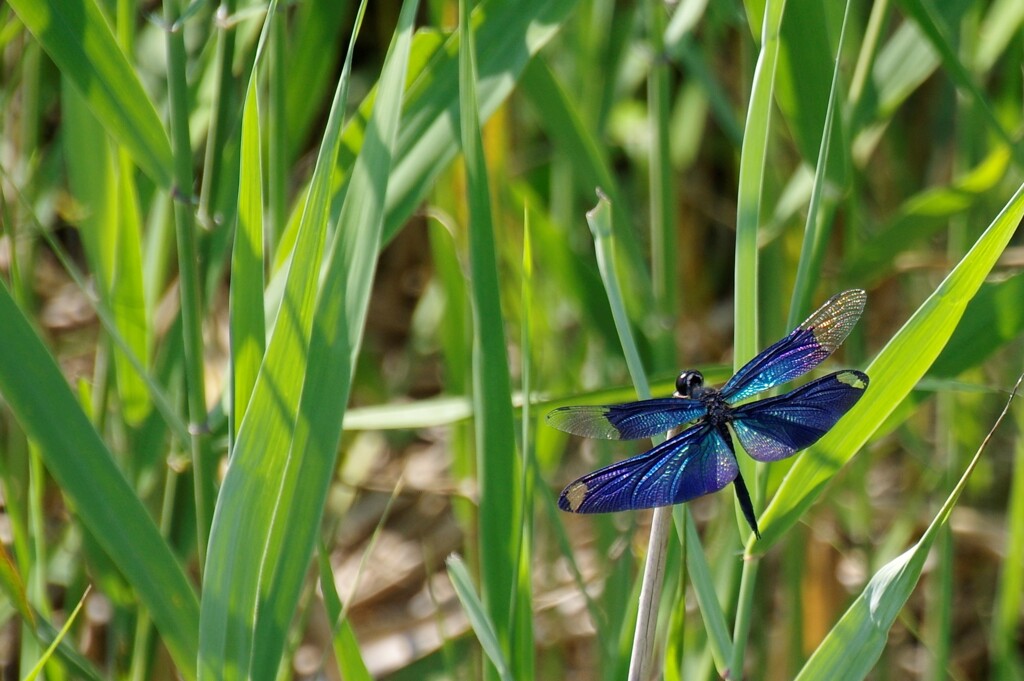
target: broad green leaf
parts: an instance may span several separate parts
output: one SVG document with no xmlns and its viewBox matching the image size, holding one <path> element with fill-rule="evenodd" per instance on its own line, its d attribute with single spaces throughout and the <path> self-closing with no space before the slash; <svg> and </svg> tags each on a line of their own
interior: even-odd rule
<svg viewBox="0 0 1024 681">
<path fill-rule="evenodd" d="M 172 159 L 169 141 L 155 108 L 128 60 L 121 51 L 100 9 L 93 0 L 11 0 L 10 5 L 57 65 L 63 76 L 73 84 L 106 131 L 126 148 L 140 168 L 161 188 L 170 189 L 172 180 Z"/>
<path fill-rule="evenodd" d="M 987 122 L 989 127 L 1010 150 L 1017 165 L 1024 163 L 1024 153 L 1020 152 L 1017 144 L 1013 137 L 1003 126 L 992 107 L 991 102 L 962 61 L 948 36 L 952 30 L 943 25 L 942 11 L 923 0 L 898 0 L 939 54 L 943 65 L 960 92 L 972 100 L 977 110 Z M 942 10 L 951 12 L 959 19 L 958 8 L 952 2 Z"/>
<path fill-rule="evenodd" d="M 832 88 L 834 66 L 837 60 L 828 34 L 834 30 L 837 39 L 839 26 L 828 14 L 832 11 L 822 2 L 794 2 L 787 5 L 781 28 L 778 71 L 776 76 L 775 101 L 805 161 L 812 165 L 819 157 L 819 150 Z M 847 146 L 844 142 L 844 133 L 841 120 L 834 120 L 829 142 L 832 152 L 828 157 L 826 173 L 829 181 L 841 186 L 844 182 Z"/>
<path fill-rule="evenodd" d="M 843 279 L 865 285 L 890 272 L 893 258 L 920 243 L 927 237 L 947 227 L 950 217 L 964 213 L 988 197 L 1006 173 L 1011 158 L 1008 147 L 999 146 L 981 163 L 946 187 L 930 187 L 907 200 L 895 216 L 864 244 L 855 257 L 845 268 Z"/>
<path fill-rule="evenodd" d="M 977 42 L 977 51 L 974 57 L 974 69 L 980 73 L 986 73 L 995 65 L 997 60 L 1005 51 L 1013 38 L 1017 36 L 1024 19 L 1024 4 L 1014 0 L 997 0 L 991 3 L 981 25 Z"/>
<path fill-rule="evenodd" d="M 0 325 L 4 329 L 0 359 L 0 392 L 20 423 L 39 448 L 45 464 L 81 520 L 133 586 L 143 606 L 147 608 L 181 674 L 193 679 L 199 617 L 198 601 L 182 567 L 113 460 L 110 453 L 77 402 L 53 358 L 14 303 L 5 285 L 0 286 Z"/>
<path fill-rule="evenodd" d="M 854 136 L 851 152 L 858 165 L 864 165 L 875 149 L 889 120 L 903 103 L 938 67 L 939 58 L 935 50 L 924 37 L 918 27 L 910 21 L 900 24 L 874 57 L 862 54 L 860 59 L 871 59 L 870 74 L 865 81 L 857 100 L 852 102 L 855 107 L 851 114 L 850 134 Z M 872 47 L 866 44 L 865 49 Z"/>
<path fill-rule="evenodd" d="M 781 26 L 786 4 L 786 0 L 769 0 L 760 14 L 748 10 L 751 27 L 760 26 L 760 47 L 754 71 L 745 121 L 738 173 L 735 256 L 734 261 L 734 369 L 738 368 L 755 355 L 758 349 L 758 288 L 759 252 L 758 237 L 775 82 L 779 58 Z M 740 476 L 752 483 L 756 480 L 754 462 L 746 457 L 738 457 Z M 736 509 L 738 525 L 744 528 L 745 524 L 737 502 Z M 734 649 L 734 656 L 743 647 L 741 642 Z M 755 484 L 753 501 L 759 502 Z"/>
<path fill-rule="evenodd" d="M 814 446 L 798 457 L 761 519 L 762 539 L 747 546 L 749 552 L 760 554 L 772 546 L 787 528 L 797 521 L 822 491 L 829 480 L 869 439 L 875 431 L 906 397 L 931 366 L 953 333 L 965 309 L 1000 256 L 1024 214 L 1024 185 L 1018 190 L 971 249 L 865 370 L 871 381 L 865 395 L 835 427 Z M 867 314 L 872 313 L 869 299 Z"/>
</svg>

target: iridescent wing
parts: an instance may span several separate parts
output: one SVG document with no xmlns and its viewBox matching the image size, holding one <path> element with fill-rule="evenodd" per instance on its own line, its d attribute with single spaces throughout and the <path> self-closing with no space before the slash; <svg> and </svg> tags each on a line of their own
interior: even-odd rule
<svg viewBox="0 0 1024 681">
<path fill-rule="evenodd" d="M 702 402 L 689 398 L 671 397 L 604 406 L 568 406 L 555 409 L 546 416 L 550 425 L 563 431 L 584 437 L 606 439 L 640 439 L 668 431 L 702 416 L 707 412 Z"/>
<path fill-rule="evenodd" d="M 817 442 L 861 397 L 869 382 L 868 376 L 859 371 L 843 370 L 812 381 L 785 394 L 745 404 L 733 410 L 732 427 L 746 452 L 755 460 L 769 462 L 785 458 Z"/>
<path fill-rule="evenodd" d="M 721 391 L 723 398 L 731 405 L 763 391 L 796 378 L 812 369 L 828 357 L 845 339 L 863 312 L 867 295 L 863 290 L 855 289 L 840 293 L 832 297 L 789 335 L 763 351 L 739 370 L 726 384 Z"/>
<path fill-rule="evenodd" d="M 583 476 L 567 486 L 560 496 L 558 504 L 562 510 L 579 513 L 597 513 L 649 508 L 682 503 L 723 488 L 738 477 L 738 467 L 731 447 L 716 428 L 699 423 L 643 454 L 624 460 Z"/>
</svg>

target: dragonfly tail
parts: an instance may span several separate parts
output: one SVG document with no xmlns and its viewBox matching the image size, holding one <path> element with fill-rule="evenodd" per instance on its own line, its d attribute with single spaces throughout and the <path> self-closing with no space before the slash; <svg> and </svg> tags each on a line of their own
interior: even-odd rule
<svg viewBox="0 0 1024 681">
<path fill-rule="evenodd" d="M 751 529 L 754 533 L 756 538 L 760 540 L 760 535 L 755 514 L 750 496 L 741 474 L 737 474 L 734 483 L 736 494 L 743 513 Z"/>
</svg>

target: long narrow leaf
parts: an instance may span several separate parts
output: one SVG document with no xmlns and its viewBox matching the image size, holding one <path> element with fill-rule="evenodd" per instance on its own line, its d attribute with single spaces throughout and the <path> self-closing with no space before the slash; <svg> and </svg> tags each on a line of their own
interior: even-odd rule
<svg viewBox="0 0 1024 681">
<path fill-rule="evenodd" d="M 355 362 L 360 345 L 384 217 L 384 201 L 397 132 L 416 2 L 405 2 L 381 78 L 381 84 L 363 148 L 352 172 L 351 186 L 321 282 L 319 265 L 328 205 L 327 199 L 340 138 L 340 113 L 346 99 L 351 44 L 307 202 L 285 294 L 264 363 L 239 433 L 238 442 L 218 505 L 215 563 L 208 563 L 207 576 L 216 586 L 208 611 L 205 597 L 202 644 L 211 643 L 202 661 L 201 674 L 223 675 L 223 664 L 240 678 L 274 679 L 312 551 L 334 465 Z M 281 397 L 286 384 L 290 384 L 287 403 Z M 357 26 L 365 10 L 365 1 L 358 12 Z"/>
<path fill-rule="evenodd" d="M 352 31 L 347 56 L 339 82 L 292 255 L 286 273 L 285 288 L 276 321 L 245 416 L 241 420 L 231 462 L 217 501 L 205 569 L 201 620 L 199 678 L 246 678 L 250 675 L 264 557 L 278 500 L 267 501 L 267 480 L 281 484 L 295 427 L 308 355 L 319 269 L 324 247 L 329 185 L 338 148 L 343 106 L 347 96 L 354 43 L 358 33 L 360 14 Z M 283 644 L 283 628 L 270 654 L 279 654 Z"/>
<path fill-rule="evenodd" d="M 149 611 L 181 673 L 191 678 L 198 649 L 196 636 L 199 618 L 198 601 L 180 563 L 160 534 L 148 512 L 124 478 L 104 444 L 72 394 L 55 361 L 13 301 L 5 285 L 0 285 L 0 325 L 4 330 L 0 355 L 0 391 L 23 427 L 38 446 L 44 462 L 81 519 L 137 592 L 141 601 Z"/>
<path fill-rule="evenodd" d="M 105 132 L 74 88 L 64 87 L 63 98 L 67 134 L 63 136 L 67 160 L 69 184 L 80 207 L 79 230 L 101 298 L 110 310 L 120 336 L 143 367 L 148 366 L 150 334 L 143 289 L 140 235 L 141 228 L 131 164 L 115 162 L 119 156 L 112 152 Z M 122 349 L 115 347 L 116 374 L 120 404 L 126 421 L 137 425 L 148 415 L 151 405 L 145 384 Z"/>
<path fill-rule="evenodd" d="M 511 654 L 511 598 L 515 591 L 513 553 L 523 529 L 517 522 L 522 504 L 511 400 L 511 386 L 499 288 L 496 246 L 490 201 L 490 190 L 479 122 L 479 107 L 476 89 L 475 48 L 470 21 L 469 0 L 460 0 L 459 103 L 462 147 L 466 171 L 469 224 L 470 293 L 473 306 L 473 341 L 472 364 L 475 443 L 480 496 L 478 515 L 482 596 L 502 649 Z"/>
<path fill-rule="evenodd" d="M 980 446 L 958 482 L 920 540 L 910 549 L 888 563 L 875 574 L 862 592 L 811 656 L 797 678 L 803 681 L 830 681 L 834 679 L 857 681 L 867 676 L 881 655 L 893 623 L 917 584 L 932 545 L 951 513 L 993 432 L 1004 418 L 1024 376 L 1022 375 L 995 424 Z"/>
<path fill-rule="evenodd" d="M 513 677 L 499 641 L 495 628 L 482 601 L 476 593 L 470 576 L 462 559 L 457 555 L 452 554 L 446 561 L 450 578 L 457 595 L 482 647 L 497 670 L 502 681 L 511 681 Z"/>
<path fill-rule="evenodd" d="M 236 435 L 250 398 L 265 348 L 263 253 L 264 238 L 263 221 L 263 190 L 257 89 L 258 69 L 254 67 L 245 99 L 242 124 L 241 164 L 239 176 L 239 203 L 232 259 L 230 298 L 232 382 L 232 435 Z"/>
</svg>

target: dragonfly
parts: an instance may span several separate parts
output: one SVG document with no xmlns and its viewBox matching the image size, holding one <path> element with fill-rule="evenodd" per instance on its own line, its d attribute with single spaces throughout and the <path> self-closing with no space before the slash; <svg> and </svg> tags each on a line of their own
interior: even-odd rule
<svg viewBox="0 0 1024 681">
<path fill-rule="evenodd" d="M 568 485 L 559 496 L 559 508 L 572 513 L 599 513 L 642 509 L 679 504 L 720 490 L 732 482 L 744 517 L 757 538 L 761 537 L 751 499 L 738 467 L 731 430 L 751 458 L 764 463 L 782 460 L 816 443 L 861 398 L 870 380 L 864 372 L 847 369 L 833 372 L 780 395 L 747 402 L 748 398 L 800 377 L 828 358 L 850 333 L 865 308 L 866 292 L 857 288 L 836 294 L 789 334 L 750 360 L 720 389 L 705 386 L 702 373 L 691 369 L 678 374 L 674 396 L 603 406 L 566 406 L 551 411 L 546 418 L 551 426 L 582 437 L 616 440 L 642 439 L 695 422 L 648 451 L 584 475 Z"/>
</svg>

